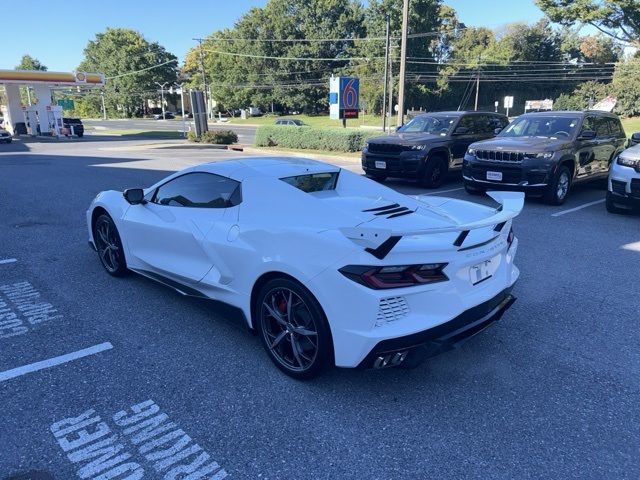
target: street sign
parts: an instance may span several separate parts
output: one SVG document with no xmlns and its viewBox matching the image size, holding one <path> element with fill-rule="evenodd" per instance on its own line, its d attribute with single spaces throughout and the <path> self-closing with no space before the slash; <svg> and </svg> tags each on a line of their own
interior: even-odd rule
<svg viewBox="0 0 640 480">
<path fill-rule="evenodd" d="M 337 119 L 358 118 L 359 112 L 359 79 L 355 77 L 330 77 L 330 92 L 329 96 L 330 114 L 330 119 Z"/>
<path fill-rule="evenodd" d="M 530 110 L 538 110 L 547 111 L 553 109 L 553 100 L 549 99 L 542 100 L 529 100 L 525 101 L 525 111 Z"/>
<path fill-rule="evenodd" d="M 57 105 L 62 107 L 65 110 L 74 110 L 75 106 L 73 100 L 69 99 L 58 99 L 57 101 Z"/>
<path fill-rule="evenodd" d="M 512 108 L 513 108 L 514 98 L 513 96 L 505 96 L 504 98 L 504 102 L 503 106 L 505 109 Z"/>
</svg>

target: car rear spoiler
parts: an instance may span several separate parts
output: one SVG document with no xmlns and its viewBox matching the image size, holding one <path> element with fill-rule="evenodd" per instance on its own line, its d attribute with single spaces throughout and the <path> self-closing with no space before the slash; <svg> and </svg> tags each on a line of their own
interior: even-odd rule
<svg viewBox="0 0 640 480">
<path fill-rule="evenodd" d="M 344 228 L 340 228 L 341 232 L 348 238 L 360 245 L 364 246 L 366 251 L 379 259 L 385 258 L 388 254 L 404 236 L 417 236 L 453 232 L 460 232 L 452 244 L 457 247 L 461 247 L 470 231 L 481 228 L 492 226 L 496 232 L 500 232 L 506 223 L 522 211 L 524 204 L 524 193 L 520 192 L 498 191 L 486 192 L 492 198 L 500 204 L 494 215 L 478 221 L 451 226 L 412 230 L 399 230 L 375 228 L 363 226 Z"/>
</svg>

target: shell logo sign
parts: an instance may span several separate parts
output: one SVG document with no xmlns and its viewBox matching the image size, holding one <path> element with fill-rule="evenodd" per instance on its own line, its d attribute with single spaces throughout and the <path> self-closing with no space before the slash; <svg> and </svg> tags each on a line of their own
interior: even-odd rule
<svg viewBox="0 0 640 480">
<path fill-rule="evenodd" d="M 75 72 L 75 76 L 76 82 L 81 83 L 86 83 L 87 79 L 86 73 L 82 72 Z"/>
</svg>

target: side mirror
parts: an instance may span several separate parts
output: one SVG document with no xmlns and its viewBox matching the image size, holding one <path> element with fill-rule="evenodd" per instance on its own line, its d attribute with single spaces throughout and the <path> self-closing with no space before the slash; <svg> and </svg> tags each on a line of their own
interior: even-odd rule
<svg viewBox="0 0 640 480">
<path fill-rule="evenodd" d="M 456 135 L 462 135 L 469 134 L 470 132 L 469 128 L 465 127 L 458 127 L 454 130 L 453 134 Z"/>
<path fill-rule="evenodd" d="M 132 205 L 143 204 L 147 202 L 144 199 L 144 193 L 143 189 L 139 188 L 132 188 L 130 189 L 126 189 L 123 193 L 124 198 Z"/>
<path fill-rule="evenodd" d="M 494 130 L 494 134 L 497 135 L 504 129 L 502 128 L 495 128 Z"/>
<path fill-rule="evenodd" d="M 585 130 L 583 131 L 582 131 L 579 137 L 579 139 L 584 140 L 588 140 L 596 138 L 596 132 L 592 130 Z"/>
</svg>

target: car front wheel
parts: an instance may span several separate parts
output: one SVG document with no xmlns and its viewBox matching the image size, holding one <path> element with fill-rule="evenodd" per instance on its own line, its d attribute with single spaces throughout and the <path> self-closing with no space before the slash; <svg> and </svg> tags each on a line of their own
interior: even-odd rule
<svg viewBox="0 0 640 480">
<path fill-rule="evenodd" d="M 437 155 L 429 158 L 428 157 L 424 175 L 421 184 L 427 188 L 437 188 L 441 186 L 446 178 L 447 170 L 447 161 L 441 156 Z"/>
<path fill-rule="evenodd" d="M 105 213 L 97 217 L 94 225 L 93 232 L 94 242 L 101 262 L 106 271 L 113 276 L 123 276 L 128 272 L 122 244 L 118 231 L 111 217 Z"/>
<path fill-rule="evenodd" d="M 550 184 L 545 194 L 545 198 L 546 202 L 552 205 L 562 205 L 565 201 L 569 193 L 571 186 L 571 174 L 569 170 L 566 166 L 562 166 L 558 169 L 557 173 Z"/>
<path fill-rule="evenodd" d="M 255 319 L 254 324 L 259 334 L 265 349 L 273 362 L 286 374 L 296 379 L 310 379 L 320 374 L 332 364 L 332 344 L 330 331 L 322 309 L 317 301 L 309 291 L 300 284 L 288 278 L 276 278 L 267 282 L 260 290 L 254 306 Z"/>
</svg>

